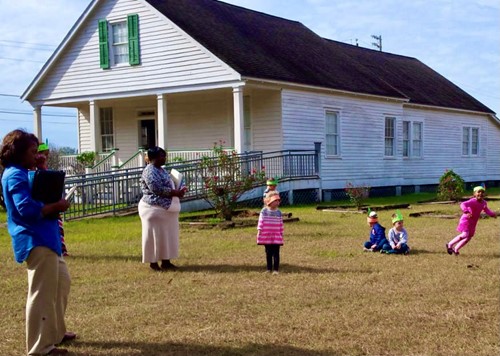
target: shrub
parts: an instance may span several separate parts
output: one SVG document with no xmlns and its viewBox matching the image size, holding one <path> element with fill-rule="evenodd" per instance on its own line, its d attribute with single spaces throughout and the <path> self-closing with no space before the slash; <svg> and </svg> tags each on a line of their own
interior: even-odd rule
<svg viewBox="0 0 500 356">
<path fill-rule="evenodd" d="M 438 200 L 452 200 L 457 201 L 463 196 L 465 184 L 461 176 L 456 173 L 452 170 L 446 170 L 444 174 L 440 177 L 437 196 Z"/>
<path fill-rule="evenodd" d="M 226 221 L 232 220 L 233 213 L 237 206 L 237 202 L 243 193 L 258 185 L 263 184 L 265 180 L 265 173 L 262 166 L 259 170 L 253 168 L 248 170 L 235 151 L 227 152 L 223 148 L 221 140 L 219 144 L 215 143 L 213 149 L 213 157 L 204 156 L 201 161 L 201 165 L 205 187 L 205 200 L 209 202 L 219 216 Z"/>
<path fill-rule="evenodd" d="M 97 156 L 96 152 L 88 151 L 90 152 L 83 152 L 76 157 L 77 162 L 85 166 L 86 167 L 92 167 L 95 163 L 96 158 Z"/>
<path fill-rule="evenodd" d="M 347 182 L 346 184 L 345 191 L 349 198 L 349 199 L 356 207 L 359 210 L 362 206 L 363 201 L 369 197 L 369 193 L 370 187 L 368 186 L 356 186 L 351 182 Z"/>
</svg>

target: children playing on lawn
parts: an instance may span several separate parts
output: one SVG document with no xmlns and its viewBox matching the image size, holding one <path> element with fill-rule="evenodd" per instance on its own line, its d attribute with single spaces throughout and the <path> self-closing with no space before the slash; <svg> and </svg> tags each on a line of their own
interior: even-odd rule
<svg viewBox="0 0 500 356">
<path fill-rule="evenodd" d="M 387 250 L 380 250 L 388 254 L 403 254 L 407 255 L 410 250 L 409 246 L 407 245 L 408 239 L 408 234 L 406 230 L 403 226 L 404 223 L 402 214 L 398 209 L 397 212 L 392 215 L 392 221 L 393 227 L 389 231 L 388 235 L 388 239 L 391 249 Z"/>
<path fill-rule="evenodd" d="M 488 215 L 495 218 L 498 217 L 496 213 L 492 211 L 487 207 L 487 203 L 484 199 L 485 191 L 485 187 L 481 186 L 477 186 L 473 188 L 473 198 L 470 199 L 460 204 L 460 207 L 463 212 L 456 230 L 461 233 L 446 244 L 446 247 L 448 254 L 452 254 L 459 255 L 459 250 L 467 244 L 471 240 L 475 233 L 477 223 L 480 217 L 481 212 L 483 211 Z"/>
<path fill-rule="evenodd" d="M 371 227 L 370 234 L 370 240 L 364 243 L 364 251 L 371 252 L 375 252 L 384 250 L 385 251 L 390 250 L 390 246 L 386 238 L 385 233 L 385 228 L 378 223 L 378 216 L 376 212 L 370 211 L 367 220 L 367 224 Z"/>
<path fill-rule="evenodd" d="M 258 225 L 257 244 L 265 246 L 267 269 L 268 273 L 278 274 L 280 261 L 280 248 L 283 244 L 283 233 L 284 229 L 283 224 L 283 220 L 281 212 L 278 208 L 280 204 L 280 197 L 278 191 L 269 191 L 265 198 L 266 206 L 261 211 L 259 216 Z"/>
</svg>

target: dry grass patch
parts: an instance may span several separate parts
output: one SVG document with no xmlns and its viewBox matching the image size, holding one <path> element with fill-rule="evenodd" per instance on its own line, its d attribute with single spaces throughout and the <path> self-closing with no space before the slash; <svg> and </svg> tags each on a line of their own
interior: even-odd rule
<svg viewBox="0 0 500 356">
<path fill-rule="evenodd" d="M 181 268 L 178 272 L 154 273 L 140 262 L 140 222 L 137 216 L 71 222 L 66 225 L 68 247 L 72 256 L 67 259 L 73 282 L 67 318 L 69 328 L 79 334 L 79 339 L 68 347 L 74 355 L 200 355 L 298 355 L 303 356 L 346 355 L 500 355 L 499 219 L 480 220 L 476 235 L 459 257 L 449 256 L 443 246 L 455 233 L 457 220 L 423 217 L 409 218 L 409 212 L 434 210 L 432 206 L 420 205 L 402 210 L 410 237 L 411 255 L 393 256 L 362 252 L 362 245 L 369 233 L 364 214 L 334 214 L 318 211 L 313 207 L 285 208 L 299 218 L 301 222 L 285 225 L 286 243 L 282 250 L 282 269 L 278 276 L 265 274 L 264 248 L 255 244 L 255 227 L 230 230 L 202 230 L 185 228 L 181 229 L 181 258 L 176 262 Z M 26 270 L 14 263 L 8 233 L 2 228 L 0 243 L 0 334 L 4 336 L 0 346 L 1 355 L 22 355 L 24 351 L 24 309 L 26 289 Z M 381 223 L 388 228 L 392 211 L 380 211 Z M 458 205 L 445 205 L 438 208 L 450 214 L 458 212 Z M 500 207 L 500 202 L 492 201 L 489 205 L 497 211 Z"/>
</svg>

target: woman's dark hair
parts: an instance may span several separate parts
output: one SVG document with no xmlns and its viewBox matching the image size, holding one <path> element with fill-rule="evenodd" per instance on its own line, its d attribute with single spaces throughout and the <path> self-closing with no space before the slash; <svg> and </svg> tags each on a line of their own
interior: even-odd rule
<svg viewBox="0 0 500 356">
<path fill-rule="evenodd" d="M 163 148 L 156 146 L 148 149 L 147 154 L 148 158 L 150 161 L 154 160 L 160 156 L 161 154 L 166 155 L 166 151 Z"/>
<path fill-rule="evenodd" d="M 32 145 L 35 144 L 38 146 L 39 142 L 38 138 L 33 134 L 20 129 L 17 129 L 12 131 L 5 135 L 2 142 L 2 146 L 0 150 L 0 164 L 4 167 L 14 164 L 21 164 L 25 154 Z"/>
</svg>

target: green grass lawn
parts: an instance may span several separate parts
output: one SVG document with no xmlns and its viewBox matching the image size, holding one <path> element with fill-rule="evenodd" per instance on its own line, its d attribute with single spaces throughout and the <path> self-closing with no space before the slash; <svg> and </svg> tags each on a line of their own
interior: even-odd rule
<svg viewBox="0 0 500 356">
<path fill-rule="evenodd" d="M 66 224 L 66 239 L 71 256 L 66 259 L 73 279 L 67 315 L 68 328 L 78 333 L 78 339 L 68 347 L 73 355 L 128 355 L 132 356 L 177 355 L 287 355 L 305 356 L 342 355 L 500 355 L 500 219 L 481 219 L 475 236 L 458 257 L 447 255 L 444 244 L 455 235 L 458 218 L 408 217 L 411 212 L 437 211 L 448 214 L 459 214 L 459 204 L 435 205 L 413 205 L 409 209 L 402 209 L 412 251 L 408 257 L 362 252 L 362 245 L 370 233 L 364 214 L 318 211 L 315 206 L 283 207 L 282 211 L 291 213 L 301 221 L 285 225 L 285 245 L 281 251 L 282 266 L 280 275 L 266 275 L 264 248 L 255 244 L 256 227 L 229 230 L 181 228 L 181 257 L 174 262 L 181 268 L 177 272 L 155 273 L 141 262 L 141 230 L 139 216 L 71 221 Z M 14 262 L 9 236 L 5 228 L 0 228 L 0 355 L 24 355 L 26 268 Z M 404 197 L 371 200 L 372 205 L 406 202 Z M 391 211 L 379 211 L 381 224 L 389 228 Z M 500 200 L 490 200 L 489 207 L 500 211 Z M 424 200 L 421 195 L 406 196 L 408 202 Z M 488 189 L 490 197 L 500 198 L 499 190 Z"/>
</svg>

